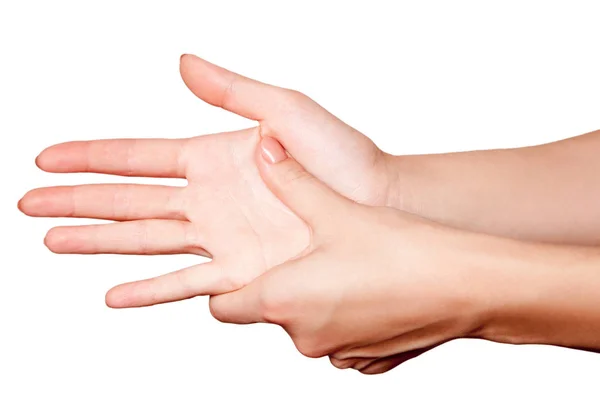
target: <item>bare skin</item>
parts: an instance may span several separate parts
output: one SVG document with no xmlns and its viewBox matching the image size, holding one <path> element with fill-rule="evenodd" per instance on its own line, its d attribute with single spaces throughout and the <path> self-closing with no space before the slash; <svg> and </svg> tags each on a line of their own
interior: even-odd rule
<svg viewBox="0 0 600 400">
<path fill-rule="evenodd" d="M 335 367 L 356 369 L 368 374 L 384 372 L 442 343 L 456 338 L 475 337 L 510 343 L 540 343 L 600 350 L 600 312 L 597 306 L 600 302 L 600 250 L 591 248 L 529 243 L 453 229 L 391 208 L 360 205 L 341 196 L 308 173 L 271 138 L 264 138 L 261 146 L 264 157 L 259 162 L 259 169 L 268 186 L 282 201 L 311 227 L 311 241 L 302 256 L 270 270 L 240 290 L 211 298 L 211 312 L 222 322 L 241 323 L 269 322 L 281 325 L 291 337 L 300 352 L 310 357 L 329 356 Z"/>
<path fill-rule="evenodd" d="M 395 166 L 389 169 L 397 172 L 396 184 L 391 185 L 390 205 L 454 227 L 525 240 L 582 245 L 600 245 L 600 130 L 588 134 L 553 143 L 525 148 L 402 157 L 395 157 L 389 162 Z"/>
<path fill-rule="evenodd" d="M 381 151 L 367 138 L 300 93 L 263 84 L 227 71 L 190 55 L 181 59 L 181 75 L 191 91 L 204 101 L 258 122 L 258 126 L 240 131 L 175 140 L 147 139 L 121 139 L 57 144 L 43 151 L 35 162 L 43 171 L 62 173 L 80 172 L 187 179 L 187 187 L 140 185 L 89 185 L 33 189 L 18 204 L 23 213 L 38 217 L 68 217 L 113 220 L 115 224 L 52 228 L 44 243 L 56 253 L 178 254 L 189 253 L 211 257 L 212 261 L 151 279 L 119 285 L 107 292 L 106 303 L 112 307 L 138 307 L 211 294 L 211 312 L 222 321 L 241 323 L 265 321 L 278 323 L 286 328 L 304 355 L 316 356 L 329 355 L 336 366 L 356 368 L 368 374 L 384 371 L 443 342 L 458 337 L 477 337 L 514 343 L 547 343 L 595 349 L 600 346 L 594 334 L 600 328 L 597 314 L 598 250 L 579 246 L 600 244 L 600 191 L 598 183 L 600 132 L 537 147 L 452 154 L 395 157 Z M 280 142 L 291 156 L 280 164 L 295 166 L 278 178 L 257 149 L 264 137 Z M 276 153 L 274 142 L 262 148 L 267 160 Z M 552 243 L 561 245 L 519 242 L 513 239 Z"/>
<path fill-rule="evenodd" d="M 304 159 L 320 177 L 345 196 L 365 204 L 382 205 L 386 204 L 389 183 L 383 153 L 366 137 L 342 122 L 302 94 L 266 85 L 234 74 L 192 56 L 183 56 L 181 63 L 181 73 L 187 86 L 203 100 L 258 121 L 260 126 L 246 130 L 179 140 L 106 140 L 57 144 L 43 151 L 35 162 L 44 171 L 61 173 L 88 172 L 132 176 L 161 177 L 188 179 L 186 188 L 145 185 L 94 185 L 42 188 L 29 191 L 19 203 L 19 208 L 26 214 L 39 217 L 72 217 L 105 219 L 119 221 L 115 224 L 79 227 L 57 227 L 48 232 L 45 241 L 50 250 L 59 253 L 77 253 L 160 254 L 191 253 L 211 256 L 212 262 L 194 266 L 160 277 L 118 286 L 107 292 L 106 303 L 112 307 L 135 307 L 179 300 L 200 295 L 218 294 L 238 289 L 270 268 L 296 256 L 308 243 L 309 232 L 305 224 L 277 200 L 265 186 L 256 169 L 255 150 L 261 134 L 280 137 L 299 159 Z"/>
</svg>

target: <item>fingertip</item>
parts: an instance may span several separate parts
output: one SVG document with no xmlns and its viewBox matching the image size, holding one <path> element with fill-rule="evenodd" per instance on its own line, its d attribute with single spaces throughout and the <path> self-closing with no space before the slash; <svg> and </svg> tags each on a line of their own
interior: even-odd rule
<svg viewBox="0 0 600 400">
<path fill-rule="evenodd" d="M 53 163 L 53 159 L 57 158 L 53 154 L 57 145 L 54 145 L 43 150 L 35 159 L 35 163 L 38 168 L 46 172 L 51 172 Z"/>
<path fill-rule="evenodd" d="M 44 155 L 45 151 L 44 149 L 35 159 L 35 163 L 38 168 L 42 170 L 45 170 L 44 163 L 45 162 Z"/>
<path fill-rule="evenodd" d="M 130 308 L 150 306 L 157 303 L 151 302 L 144 302 L 142 298 L 136 297 L 133 289 L 132 282 L 119 284 L 113 287 L 105 293 L 105 302 L 108 307 L 115 309 Z"/>
<path fill-rule="evenodd" d="M 120 286 L 116 286 L 112 288 L 105 294 L 105 304 L 110 308 L 116 309 L 125 308 L 125 307 L 120 299 L 118 295 L 118 289 L 116 289 Z"/>
<path fill-rule="evenodd" d="M 57 254 L 61 254 L 61 248 L 64 248 L 64 245 L 68 243 L 68 239 L 66 235 L 62 233 L 59 228 L 55 227 L 55 228 L 50 229 L 47 233 L 44 238 L 44 245 L 52 252 Z"/>
<path fill-rule="evenodd" d="M 192 56 L 192 55 L 187 53 L 183 53 L 180 57 L 180 72 L 184 73 L 184 67 Z"/>
<path fill-rule="evenodd" d="M 46 172 L 58 173 L 75 172 L 88 172 L 86 168 L 86 161 L 88 147 L 91 142 L 79 141 L 72 141 L 53 145 L 45 149 L 36 157 L 35 162 L 38 168 Z"/>
<path fill-rule="evenodd" d="M 199 59 L 201 58 L 191 53 L 182 53 L 180 57 L 180 61 L 182 61 L 186 59 L 190 59 L 192 58 Z"/>
<path fill-rule="evenodd" d="M 23 213 L 27 215 L 24 208 L 24 200 L 25 196 L 18 200 L 17 204 L 17 208 Z"/>
<path fill-rule="evenodd" d="M 164 303 L 169 301 L 166 299 L 159 298 L 155 292 L 152 292 L 150 287 L 148 286 L 151 279 L 146 279 L 146 280 L 123 283 L 115 286 L 108 291 L 105 296 L 106 305 L 112 308 L 133 308 L 146 307 Z"/>
<path fill-rule="evenodd" d="M 110 308 L 117 308 L 113 306 L 114 302 L 113 304 L 111 292 L 110 290 L 106 292 L 104 300 L 105 301 L 105 305 Z"/>
<path fill-rule="evenodd" d="M 201 99 L 213 105 L 218 105 L 220 89 L 222 84 L 219 80 L 214 68 L 210 68 L 211 64 L 196 56 L 189 54 L 183 54 L 180 58 L 180 74 L 185 84 L 192 93 Z"/>
<path fill-rule="evenodd" d="M 39 190 L 37 189 L 33 189 L 28 192 L 18 201 L 17 206 L 20 211 L 26 215 L 31 216 L 36 216 L 34 210 L 39 209 L 40 201 L 39 197 L 34 194 Z"/>
<path fill-rule="evenodd" d="M 180 56 L 180 70 L 194 76 L 197 68 L 202 68 L 212 64 L 209 63 L 205 60 L 195 55 L 187 53 L 185 53 Z M 207 72 L 203 70 L 199 72 Z"/>
</svg>

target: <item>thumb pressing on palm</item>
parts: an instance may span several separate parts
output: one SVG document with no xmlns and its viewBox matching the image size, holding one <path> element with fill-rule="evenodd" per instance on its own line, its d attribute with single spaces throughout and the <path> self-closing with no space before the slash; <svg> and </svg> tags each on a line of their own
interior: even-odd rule
<svg viewBox="0 0 600 400">
<path fill-rule="evenodd" d="M 338 194 L 309 173 L 294 159 L 290 157 L 278 141 L 270 137 L 263 137 L 260 144 L 260 153 L 257 157 L 257 163 L 262 178 L 267 186 L 284 204 L 311 228 L 311 242 L 302 256 L 287 262 L 265 273 L 246 286 L 236 291 L 212 297 L 210 304 L 212 313 L 219 321 L 234 323 L 275 322 L 268 316 L 270 307 L 265 307 L 265 302 L 270 304 L 283 302 L 268 300 L 274 297 L 279 299 L 295 285 L 300 284 L 294 277 L 297 273 L 301 274 L 302 264 L 308 260 L 311 252 L 334 235 L 342 224 L 342 220 L 349 214 L 354 203 Z"/>
<path fill-rule="evenodd" d="M 278 141 L 271 137 L 263 137 L 260 146 L 261 157 L 258 161 L 258 166 L 262 179 L 270 190 L 289 208 L 312 228 L 313 234 L 318 228 L 325 229 L 335 219 L 342 216 L 345 208 L 349 207 L 353 203 L 337 193 L 306 171 L 296 160 L 290 157 Z"/>
<path fill-rule="evenodd" d="M 301 353 L 309 357 L 328 356 L 337 368 L 353 368 L 369 374 L 384 372 L 429 349 L 454 338 L 470 337 L 481 328 L 478 288 L 473 292 L 464 288 L 464 276 L 478 276 L 475 270 L 480 266 L 472 262 L 471 245 L 481 246 L 482 237 L 473 242 L 472 237 L 405 214 L 390 208 L 359 205 L 337 194 L 306 171 L 301 165 L 288 155 L 274 138 L 264 137 L 261 142 L 257 163 L 263 181 L 274 194 L 311 228 L 310 245 L 300 255 L 266 272 L 239 290 L 212 297 L 210 302 L 211 312 L 219 321 L 235 323 L 269 322 L 282 326 Z"/>
</svg>

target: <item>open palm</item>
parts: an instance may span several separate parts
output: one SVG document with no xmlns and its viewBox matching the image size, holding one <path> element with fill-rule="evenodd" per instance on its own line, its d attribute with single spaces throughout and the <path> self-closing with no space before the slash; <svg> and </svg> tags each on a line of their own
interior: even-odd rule
<svg viewBox="0 0 600 400">
<path fill-rule="evenodd" d="M 77 217 L 113 220 L 117 223 L 53 228 L 46 237 L 46 245 L 56 253 L 74 253 L 163 254 L 192 253 L 211 257 L 212 261 L 146 280 L 119 285 L 107 293 L 107 305 L 114 307 L 144 306 L 198 296 L 219 294 L 239 289 L 270 268 L 299 255 L 309 243 L 309 230 L 304 222 L 283 205 L 265 186 L 256 168 L 257 146 L 261 135 L 274 136 L 314 175 L 340 193 L 358 202 L 373 205 L 385 205 L 389 185 L 385 155 L 370 140 L 329 113 L 307 97 L 297 92 L 264 84 L 230 72 L 191 55 L 185 55 L 181 61 L 181 73 L 185 83 L 197 96 L 207 102 L 259 122 L 259 126 L 245 130 L 185 139 L 126 139 L 63 143 L 44 150 L 36 161 L 41 169 L 51 172 L 89 172 L 121 175 L 188 179 L 188 186 L 182 187 L 120 184 L 41 188 L 29 191 L 18 205 L 25 214 L 41 217 Z"/>
</svg>

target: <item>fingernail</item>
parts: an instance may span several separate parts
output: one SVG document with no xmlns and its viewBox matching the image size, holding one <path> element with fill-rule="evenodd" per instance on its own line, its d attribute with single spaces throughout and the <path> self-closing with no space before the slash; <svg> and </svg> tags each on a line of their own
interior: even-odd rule
<svg viewBox="0 0 600 400">
<path fill-rule="evenodd" d="M 287 155 L 284 149 L 279 142 L 275 139 L 267 136 L 262 138 L 260 146 L 261 146 L 261 152 L 262 156 L 268 163 L 273 164 L 279 163 L 287 158 Z"/>
</svg>

